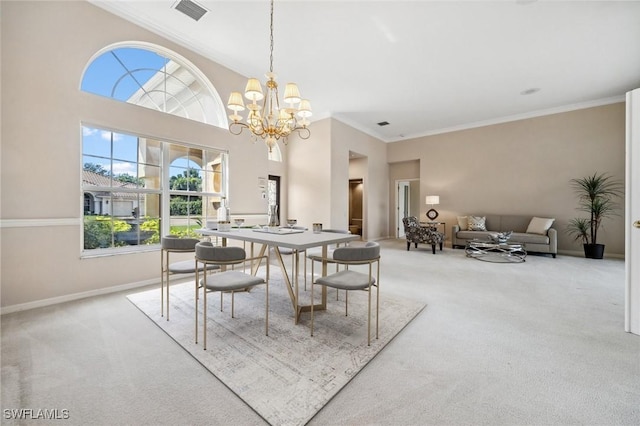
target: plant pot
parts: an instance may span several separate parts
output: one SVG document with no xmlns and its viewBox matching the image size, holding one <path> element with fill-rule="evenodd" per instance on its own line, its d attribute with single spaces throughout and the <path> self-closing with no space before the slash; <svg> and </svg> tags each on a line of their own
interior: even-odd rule
<svg viewBox="0 0 640 426">
<path fill-rule="evenodd" d="M 605 246 L 604 244 L 583 244 L 584 252 L 586 258 L 599 259 L 603 259 L 604 252 Z"/>
</svg>

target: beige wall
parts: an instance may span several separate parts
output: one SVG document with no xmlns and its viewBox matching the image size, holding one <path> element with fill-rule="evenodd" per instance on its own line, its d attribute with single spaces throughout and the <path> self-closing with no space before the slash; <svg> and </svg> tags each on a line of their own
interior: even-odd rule
<svg viewBox="0 0 640 426">
<path fill-rule="evenodd" d="M 267 161 L 266 146 L 260 142 L 254 144 L 247 135 L 233 136 L 226 130 L 81 92 L 79 88 L 83 70 L 92 56 L 106 46 L 116 42 L 139 41 L 161 45 L 176 52 L 195 64 L 215 85 L 222 100 L 226 100 L 230 91 L 244 86 L 246 78 L 85 2 L 2 2 L 2 67 L 2 169 L 1 193 L 2 199 L 1 306 L 17 305 L 44 299 L 59 298 L 103 289 L 159 279 L 159 252 L 154 252 L 81 259 L 81 233 L 82 197 L 80 171 L 81 159 L 81 122 L 168 139 L 229 150 L 230 160 L 230 206 L 233 213 L 265 213 L 267 208 L 258 188 L 258 179 L 271 173 L 286 177 L 286 166 Z M 31 221 L 48 223 L 46 227 L 33 227 Z"/>
<path fill-rule="evenodd" d="M 386 147 L 384 143 L 331 118 L 314 122 L 310 139 L 289 144 L 288 149 L 291 160 L 288 164 L 288 172 L 289 216 L 298 219 L 298 223 L 308 226 L 312 223 L 319 222 L 326 228 L 348 229 L 349 185 L 349 178 L 363 178 L 364 184 L 363 199 L 364 209 L 364 220 L 363 239 L 379 239 L 387 236 L 388 218 L 386 207 L 388 196 L 387 182 L 388 170 L 386 160 Z M 359 161 L 356 172 L 350 171 L 349 151 L 357 152 L 367 157 Z"/>
<path fill-rule="evenodd" d="M 388 237 L 389 217 L 387 207 L 389 195 L 387 183 L 388 179 L 388 170 L 386 144 L 337 120 L 332 119 L 331 133 L 332 137 L 331 145 L 332 191 L 333 226 L 348 229 L 348 178 L 363 178 L 363 195 L 363 239 L 374 240 Z M 357 161 L 354 174 L 350 175 L 350 152 L 358 153 L 366 157 Z"/>
<path fill-rule="evenodd" d="M 420 159 L 421 199 L 428 194 L 440 195 L 439 220 L 446 221 L 448 234 L 457 215 L 484 213 L 532 215 L 557 218 L 554 226 L 559 230 L 559 251 L 581 251 L 581 246 L 564 233 L 567 223 L 571 218 L 585 215 L 575 210 L 576 198 L 569 181 L 597 172 L 610 174 L 624 182 L 625 164 L 625 107 L 623 102 L 609 105 L 431 136 L 388 144 L 388 162 L 393 163 Z M 599 238 L 606 246 L 606 255 L 624 255 L 624 211 L 620 209 L 620 216 L 603 222 L 603 228 Z M 421 216 L 429 209 L 424 203 L 421 207 Z"/>
</svg>

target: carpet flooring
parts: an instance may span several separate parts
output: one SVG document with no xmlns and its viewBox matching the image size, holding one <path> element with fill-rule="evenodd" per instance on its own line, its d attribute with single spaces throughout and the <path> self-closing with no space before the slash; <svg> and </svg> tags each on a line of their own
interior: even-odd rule
<svg viewBox="0 0 640 426">
<path fill-rule="evenodd" d="M 367 347 L 367 291 L 351 292 L 349 296 L 349 316 L 344 316 L 344 291 L 337 302 L 334 289 L 329 291 L 327 312 L 316 312 L 314 337 L 310 337 L 310 314 L 303 314 L 298 324 L 294 325 L 292 307 L 280 271 L 271 268 L 269 337 L 264 335 L 264 286 L 259 286 L 248 292 L 235 293 L 235 318 L 231 318 L 231 295 L 224 296 L 224 312 L 220 311 L 220 293 L 208 294 L 207 351 L 202 348 L 202 303 L 199 304 L 199 345 L 194 342 L 194 286 L 192 282 L 171 286 L 171 321 L 160 316 L 160 293 L 158 288 L 129 295 L 129 299 L 164 331 L 264 419 L 272 425 L 304 425 L 362 369 L 414 318 L 425 308 L 424 303 L 384 294 L 385 282 L 381 282 L 380 323 L 379 339 L 375 340 L 375 317 L 372 316 L 372 345 Z M 310 294 L 301 290 L 301 300 Z"/>
</svg>

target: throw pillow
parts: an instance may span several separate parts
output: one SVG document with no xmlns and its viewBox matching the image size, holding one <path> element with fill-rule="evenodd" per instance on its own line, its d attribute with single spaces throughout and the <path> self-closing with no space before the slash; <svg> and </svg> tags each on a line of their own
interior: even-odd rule
<svg viewBox="0 0 640 426">
<path fill-rule="evenodd" d="M 457 218 L 457 222 L 460 230 L 463 231 L 469 230 L 468 229 L 468 217 L 466 216 L 458 216 Z"/>
<path fill-rule="evenodd" d="M 487 231 L 486 226 L 486 217 L 474 216 L 468 216 L 468 229 L 472 231 Z"/>
<path fill-rule="evenodd" d="M 533 217 L 528 226 L 526 233 L 546 235 L 549 229 L 552 225 L 555 219 L 556 218 L 545 218 Z"/>
</svg>

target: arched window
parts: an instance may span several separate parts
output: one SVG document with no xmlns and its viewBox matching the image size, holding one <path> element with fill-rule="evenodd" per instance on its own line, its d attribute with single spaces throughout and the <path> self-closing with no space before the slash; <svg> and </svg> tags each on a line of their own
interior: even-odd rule
<svg viewBox="0 0 640 426">
<path fill-rule="evenodd" d="M 192 64 L 186 59 L 161 47 L 145 43 L 128 42 L 109 46 L 97 53 L 89 63 L 83 74 L 81 90 L 125 102 L 224 128 L 228 125 L 224 106 L 217 92 L 206 77 Z"/>
<path fill-rule="evenodd" d="M 83 209 L 83 257 L 108 253 L 144 251 L 157 244 L 162 234 L 197 235 L 194 231 L 206 224 L 208 218 L 213 218 L 222 198 L 227 196 L 228 186 L 227 151 L 194 145 L 187 140 L 180 142 L 166 140 L 162 135 L 143 135 L 132 129 L 126 131 L 92 126 L 93 117 L 82 118 L 82 158 L 81 171 L 84 196 Z M 80 88 L 84 91 L 220 127 L 227 127 L 224 105 L 208 79 L 190 62 L 176 54 L 160 47 L 142 43 L 110 45 L 94 55 L 83 74 Z"/>
</svg>

